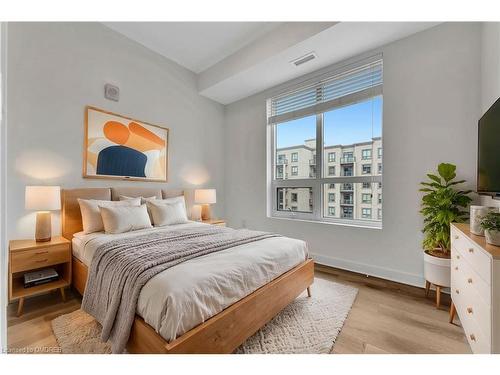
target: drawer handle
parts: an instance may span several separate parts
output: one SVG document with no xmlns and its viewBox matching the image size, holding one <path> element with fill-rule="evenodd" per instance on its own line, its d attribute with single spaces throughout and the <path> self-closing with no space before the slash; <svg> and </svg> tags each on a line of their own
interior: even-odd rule
<svg viewBox="0 0 500 375">
<path fill-rule="evenodd" d="M 49 252 L 47 251 L 42 251 L 34 253 L 37 255 L 46 254 Z"/>
<path fill-rule="evenodd" d="M 469 278 L 468 281 L 469 284 L 472 284 L 473 281 L 472 278 Z"/>
<path fill-rule="evenodd" d="M 458 266 L 456 266 L 455 269 L 456 270 L 458 271 Z"/>
<path fill-rule="evenodd" d="M 473 312 L 473 311 L 472 307 L 468 307 L 467 309 L 467 313 L 472 314 Z"/>
<path fill-rule="evenodd" d="M 456 294 L 459 294 L 459 290 L 457 289 L 455 290 Z"/>
<path fill-rule="evenodd" d="M 474 251 L 474 249 L 472 248 L 467 249 L 469 250 L 469 253 L 473 253 Z"/>
<path fill-rule="evenodd" d="M 459 237 L 460 236 L 456 235 L 455 234 L 454 239 L 459 239 Z"/>
<path fill-rule="evenodd" d="M 458 255 L 455 257 L 458 259 L 460 259 L 460 256 Z"/>
<path fill-rule="evenodd" d="M 474 334 L 470 334 L 470 338 L 472 341 L 476 341 L 476 338 Z"/>
<path fill-rule="evenodd" d="M 48 261 L 48 259 L 42 259 L 44 260 L 40 260 L 34 261 L 37 263 L 43 263 Z"/>
</svg>

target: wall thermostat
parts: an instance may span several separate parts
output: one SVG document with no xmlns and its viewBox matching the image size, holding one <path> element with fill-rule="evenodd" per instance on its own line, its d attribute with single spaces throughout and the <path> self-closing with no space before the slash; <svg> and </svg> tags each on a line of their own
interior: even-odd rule
<svg viewBox="0 0 500 375">
<path fill-rule="evenodd" d="M 119 88 L 116 86 L 109 84 L 105 84 L 104 90 L 105 98 L 115 101 L 119 101 Z"/>
</svg>

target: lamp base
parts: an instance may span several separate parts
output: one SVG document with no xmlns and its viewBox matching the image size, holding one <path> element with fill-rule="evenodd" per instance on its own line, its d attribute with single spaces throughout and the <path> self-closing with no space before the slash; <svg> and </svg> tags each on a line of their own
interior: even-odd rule
<svg viewBox="0 0 500 375">
<path fill-rule="evenodd" d="M 37 212 L 36 221 L 36 225 L 35 238 L 36 242 L 47 242 L 51 240 L 51 215 L 50 211 L 43 211 Z"/>
<path fill-rule="evenodd" d="M 208 204 L 203 204 L 201 214 L 202 220 L 210 220 L 211 218 L 211 214 L 210 205 Z"/>
</svg>

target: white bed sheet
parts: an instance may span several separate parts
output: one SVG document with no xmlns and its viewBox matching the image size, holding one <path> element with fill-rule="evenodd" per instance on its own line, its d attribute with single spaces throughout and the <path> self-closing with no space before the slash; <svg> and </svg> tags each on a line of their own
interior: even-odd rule
<svg viewBox="0 0 500 375">
<path fill-rule="evenodd" d="M 210 318 L 305 260 L 308 255 L 307 245 L 304 241 L 283 237 L 275 237 L 238 246 L 215 253 L 189 260 L 166 270 L 157 275 L 147 282 L 140 294 L 136 312 L 165 339 L 171 341 Z M 102 244 L 112 239 L 136 236 L 149 231 L 168 231 L 173 229 L 194 227 L 207 224 L 192 222 L 190 223 L 117 234 L 94 233 L 90 234 L 76 233 L 73 239 L 73 254 L 88 267 L 96 250 Z"/>
</svg>

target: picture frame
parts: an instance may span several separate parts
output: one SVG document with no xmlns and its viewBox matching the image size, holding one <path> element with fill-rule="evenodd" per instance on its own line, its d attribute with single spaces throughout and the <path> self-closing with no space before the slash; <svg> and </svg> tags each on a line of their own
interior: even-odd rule
<svg viewBox="0 0 500 375">
<path fill-rule="evenodd" d="M 83 178 L 115 179 L 135 181 L 168 182 L 169 128 L 164 127 L 90 106 L 85 106 L 83 166 Z"/>
</svg>

